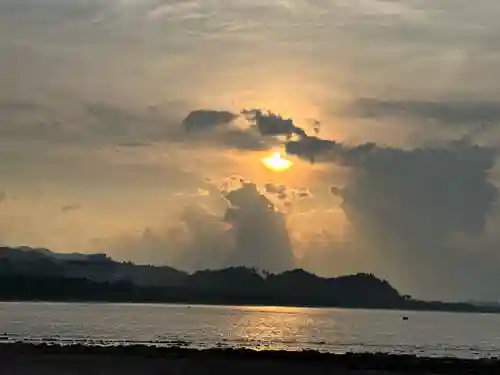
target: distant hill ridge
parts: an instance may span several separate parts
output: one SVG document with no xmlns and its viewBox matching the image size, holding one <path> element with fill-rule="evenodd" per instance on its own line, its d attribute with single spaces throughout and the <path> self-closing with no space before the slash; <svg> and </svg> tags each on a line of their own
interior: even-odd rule
<svg viewBox="0 0 500 375">
<path fill-rule="evenodd" d="M 34 248 L 27 246 L 12 247 L 0 246 L 0 259 L 8 259 L 19 260 L 23 259 L 27 260 L 40 258 L 40 256 L 45 256 L 57 260 L 89 260 L 87 261 L 99 260 L 106 261 L 104 260 L 112 261 L 106 254 L 98 253 L 93 254 L 73 253 L 57 253 L 45 248 Z"/>
<path fill-rule="evenodd" d="M 499 312 L 499 307 L 480 306 L 464 303 L 427 302 L 414 299 L 406 295 L 402 295 L 386 281 L 366 273 L 327 278 L 320 277 L 301 269 L 291 270 L 276 274 L 245 267 L 233 267 L 217 270 L 201 270 L 191 274 L 166 266 L 136 265 L 130 262 L 118 262 L 103 254 L 61 254 L 42 248 L 23 247 L 0 247 L 0 300 L 72 300 L 138 302 L 172 302 L 191 303 L 285 305 L 398 309 Z"/>
<path fill-rule="evenodd" d="M 57 253 L 44 248 L 34 248 L 23 246 L 21 247 L 0 247 L 0 275 L 53 276 L 71 278 L 83 278 L 97 282 L 113 282 L 127 280 L 141 286 L 170 286 L 182 284 L 188 273 L 166 266 L 159 267 L 155 266 L 137 265 L 128 262 L 116 262 L 105 254 Z"/>
</svg>

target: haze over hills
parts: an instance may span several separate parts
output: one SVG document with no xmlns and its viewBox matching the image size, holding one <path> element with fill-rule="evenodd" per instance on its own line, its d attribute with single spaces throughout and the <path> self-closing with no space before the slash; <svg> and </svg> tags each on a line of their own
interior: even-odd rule
<svg viewBox="0 0 500 375">
<path fill-rule="evenodd" d="M 414 299 L 410 296 L 403 295 L 386 281 L 366 273 L 328 278 L 324 278 L 300 269 L 289 270 L 281 273 L 272 273 L 244 267 L 233 267 L 217 270 L 200 270 L 191 274 L 168 266 L 137 265 L 130 262 L 118 262 L 104 254 L 59 254 L 44 248 L 16 247 L 0 247 L 0 300 L 113 301 L 118 302 L 165 302 L 227 304 L 247 304 L 374 308 L 497 312 L 498 308 L 494 306 L 476 306 L 472 304 L 460 303 L 427 302 Z"/>
<path fill-rule="evenodd" d="M 137 265 L 127 262 L 116 262 L 105 254 L 81 254 L 77 253 L 69 254 L 58 253 L 42 248 L 20 247 L 15 248 L 9 247 L 0 247 L 0 275 L 20 275 L 75 278 L 82 278 L 97 282 L 112 282 L 128 280 L 139 286 L 172 286 L 179 285 L 187 278 L 187 273 L 167 266 L 159 267 L 155 266 Z"/>
</svg>

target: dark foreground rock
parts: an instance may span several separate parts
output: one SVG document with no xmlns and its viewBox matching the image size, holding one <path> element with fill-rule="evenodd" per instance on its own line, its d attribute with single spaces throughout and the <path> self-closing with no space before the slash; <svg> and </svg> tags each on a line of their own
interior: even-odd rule
<svg viewBox="0 0 500 375">
<path fill-rule="evenodd" d="M 363 374 L 382 375 L 412 374 L 419 375 L 450 374 L 500 374 L 500 360 L 494 359 L 471 360 L 451 358 L 427 358 L 381 354 L 346 354 L 342 355 L 324 354 L 312 351 L 295 352 L 275 351 L 261 351 L 222 349 L 208 349 L 202 350 L 178 348 L 159 348 L 144 346 L 102 347 L 92 347 L 80 345 L 66 346 L 14 343 L 0 345 L 0 373 L 12 375 L 31 375 L 36 374 L 59 375 L 86 375 L 90 374 L 111 375 L 131 375 L 166 374 L 185 375 L 220 374 L 257 375 L 283 373 L 290 375 L 299 374 L 320 374 L 359 375 Z"/>
</svg>

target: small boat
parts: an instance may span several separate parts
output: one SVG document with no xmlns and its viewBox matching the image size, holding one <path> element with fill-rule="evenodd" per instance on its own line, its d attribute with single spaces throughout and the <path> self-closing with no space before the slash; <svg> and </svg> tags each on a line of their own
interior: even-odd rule
<svg viewBox="0 0 500 375">
<path fill-rule="evenodd" d="M 409 319 L 408 316 L 403 316 L 401 319 L 406 321 L 407 320 Z"/>
</svg>

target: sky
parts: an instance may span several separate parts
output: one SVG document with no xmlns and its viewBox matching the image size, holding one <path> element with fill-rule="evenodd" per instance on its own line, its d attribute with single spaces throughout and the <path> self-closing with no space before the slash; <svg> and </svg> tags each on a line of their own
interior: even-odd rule
<svg viewBox="0 0 500 375">
<path fill-rule="evenodd" d="M 0 0 L 0 244 L 45 247 L 61 252 L 105 252 L 117 259 L 147 264 L 170 265 L 190 271 L 241 264 L 276 271 L 300 267 L 323 276 L 369 271 L 389 281 L 402 292 L 427 299 L 500 299 L 500 213 L 498 209 L 500 117 L 500 25 L 500 8 L 495 0 L 484 0 L 475 4 L 466 0 L 271 0 Z M 265 167 L 260 160 L 278 151 L 294 165 L 280 173 Z"/>
</svg>

